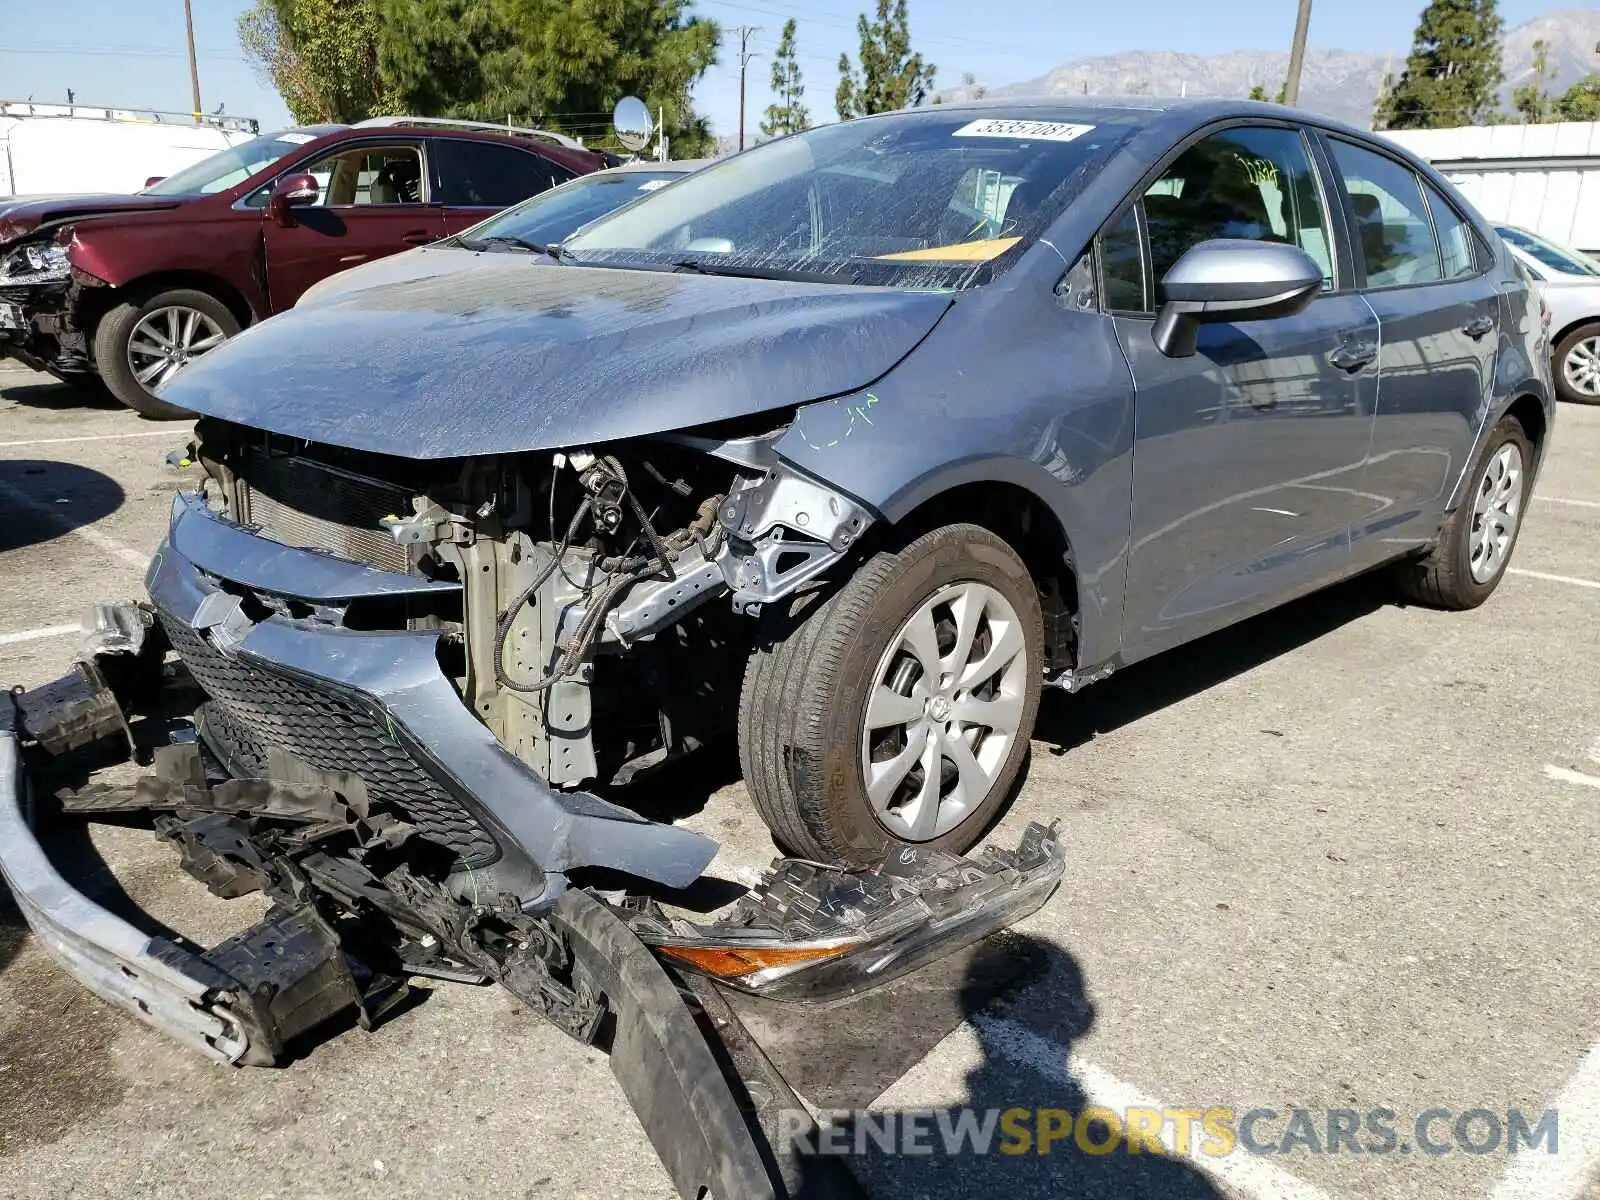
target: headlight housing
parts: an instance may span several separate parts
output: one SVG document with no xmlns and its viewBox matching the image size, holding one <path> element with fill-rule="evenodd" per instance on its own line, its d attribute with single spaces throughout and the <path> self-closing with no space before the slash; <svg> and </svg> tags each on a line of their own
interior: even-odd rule
<svg viewBox="0 0 1600 1200">
<path fill-rule="evenodd" d="M 71 270 L 67 255 L 67 247 L 54 241 L 32 241 L 0 253 L 0 286 L 36 285 L 67 279 Z"/>
</svg>

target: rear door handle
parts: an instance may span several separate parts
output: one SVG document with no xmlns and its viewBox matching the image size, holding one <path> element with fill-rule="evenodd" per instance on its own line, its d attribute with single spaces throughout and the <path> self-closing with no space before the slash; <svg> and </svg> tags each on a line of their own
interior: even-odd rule
<svg viewBox="0 0 1600 1200">
<path fill-rule="evenodd" d="M 1494 330 L 1496 323 L 1493 318 L 1486 316 L 1481 316 L 1471 320 L 1464 326 L 1462 331 L 1469 337 L 1475 340 L 1480 339 Z"/>
<path fill-rule="evenodd" d="M 403 235 L 401 240 L 408 245 L 417 246 L 424 245 L 436 240 L 435 235 L 425 231 L 412 231 Z"/>
<path fill-rule="evenodd" d="M 1379 351 L 1378 345 L 1373 342 L 1347 342 L 1329 356 L 1329 360 L 1336 368 L 1350 373 L 1354 373 L 1366 367 L 1377 359 Z"/>
</svg>

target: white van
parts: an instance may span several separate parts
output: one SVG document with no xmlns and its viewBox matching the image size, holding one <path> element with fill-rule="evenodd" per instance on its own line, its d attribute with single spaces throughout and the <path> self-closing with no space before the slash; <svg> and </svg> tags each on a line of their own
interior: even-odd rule
<svg viewBox="0 0 1600 1200">
<path fill-rule="evenodd" d="M 257 135 L 257 121 L 244 118 L 209 118 L 198 126 L 190 115 L 141 110 L 41 104 L 0 100 L 0 197 L 61 194 L 127 194 L 141 190 L 153 177 L 164 177 L 217 152 Z"/>
</svg>

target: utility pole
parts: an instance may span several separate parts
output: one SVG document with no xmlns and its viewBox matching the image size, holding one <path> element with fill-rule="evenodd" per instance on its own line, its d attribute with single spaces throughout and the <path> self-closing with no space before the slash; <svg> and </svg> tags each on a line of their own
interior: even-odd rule
<svg viewBox="0 0 1600 1200">
<path fill-rule="evenodd" d="M 192 104 L 193 114 L 196 125 L 201 125 L 203 118 L 192 17 L 191 0 L 184 0 L 188 59 L 192 93 Z"/>
<path fill-rule="evenodd" d="M 1289 105 L 1297 105 L 1311 12 L 1312 0 L 1299 0 L 1297 18 L 1287 75 L 1284 86 L 1284 102 Z"/>
<path fill-rule="evenodd" d="M 756 55 L 748 50 L 749 39 L 753 33 L 759 31 L 760 27 L 743 25 L 737 28 L 740 35 L 740 96 L 738 149 L 742 152 L 745 147 L 745 112 L 746 90 L 746 69 L 749 61 Z"/>
</svg>

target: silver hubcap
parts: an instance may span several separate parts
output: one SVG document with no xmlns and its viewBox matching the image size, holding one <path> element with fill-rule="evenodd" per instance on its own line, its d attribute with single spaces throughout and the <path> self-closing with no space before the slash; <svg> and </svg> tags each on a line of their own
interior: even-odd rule
<svg viewBox="0 0 1600 1200">
<path fill-rule="evenodd" d="M 1571 347 L 1562 365 L 1563 374 L 1567 383 L 1577 392 L 1590 397 L 1600 398 L 1600 335 L 1579 341 Z"/>
<path fill-rule="evenodd" d="M 1523 459 L 1517 443 L 1506 443 L 1491 458 L 1477 490 L 1469 542 L 1470 570 L 1475 581 L 1484 584 L 1496 576 L 1508 558 L 1518 525 L 1522 495 Z"/>
<path fill-rule="evenodd" d="M 877 666 L 864 720 L 860 747 L 864 785 L 875 816 L 893 836 L 906 841 L 927 841 L 946 834 L 977 810 L 989 795 L 1019 734 L 1029 670 L 1020 620 L 1003 595 L 975 581 L 945 586 L 924 602 L 897 631 Z"/>
<path fill-rule="evenodd" d="M 180 306 L 168 306 L 151 311 L 137 323 L 130 336 L 127 351 L 128 364 L 137 381 L 147 389 L 154 390 L 190 361 L 221 344 L 227 337 L 218 324 L 203 312 Z"/>
</svg>

